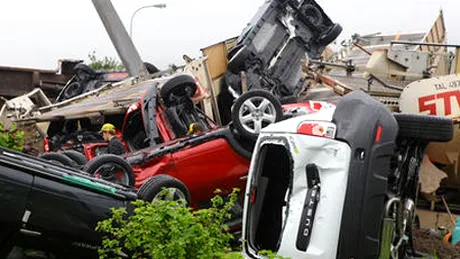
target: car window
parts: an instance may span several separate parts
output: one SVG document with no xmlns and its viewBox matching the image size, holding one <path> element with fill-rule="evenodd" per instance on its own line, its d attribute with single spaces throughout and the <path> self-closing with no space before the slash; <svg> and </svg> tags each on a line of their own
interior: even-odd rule
<svg viewBox="0 0 460 259">
<path fill-rule="evenodd" d="M 134 151 L 149 147 L 149 139 L 146 133 L 145 128 L 143 123 L 141 110 L 137 110 L 130 114 L 126 122 L 125 128 L 123 134 L 123 138 L 126 142 L 128 146 L 130 151 Z"/>
</svg>

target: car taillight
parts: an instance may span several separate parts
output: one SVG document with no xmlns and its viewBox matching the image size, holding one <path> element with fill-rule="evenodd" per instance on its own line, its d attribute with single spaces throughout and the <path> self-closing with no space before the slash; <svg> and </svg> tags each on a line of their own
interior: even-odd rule
<svg viewBox="0 0 460 259">
<path fill-rule="evenodd" d="M 254 204 L 255 202 L 257 190 L 256 187 L 253 187 L 251 191 L 251 202 L 249 203 Z"/>
<path fill-rule="evenodd" d="M 49 145 L 49 140 L 46 138 L 44 138 L 44 151 L 46 152 L 50 152 Z"/>
<path fill-rule="evenodd" d="M 375 141 L 376 143 L 380 142 L 381 138 L 381 136 L 383 128 L 381 125 L 378 125 L 376 132 Z"/>
<path fill-rule="evenodd" d="M 134 103 L 130 105 L 127 111 L 127 115 L 128 114 L 141 108 L 141 107 L 140 103 Z"/>
<path fill-rule="evenodd" d="M 312 102 L 312 105 L 311 105 L 313 109 L 317 111 L 321 110 L 323 106 L 322 103 L 318 102 Z"/>
<path fill-rule="evenodd" d="M 297 134 L 300 134 L 313 136 L 329 138 L 335 138 L 336 129 L 336 125 L 330 122 L 314 121 L 304 121 L 299 124 L 297 128 Z"/>
</svg>

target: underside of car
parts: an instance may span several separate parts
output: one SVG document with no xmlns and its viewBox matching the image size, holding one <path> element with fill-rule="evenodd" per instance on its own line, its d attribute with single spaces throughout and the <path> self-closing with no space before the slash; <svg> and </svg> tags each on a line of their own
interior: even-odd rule
<svg viewBox="0 0 460 259">
<path fill-rule="evenodd" d="M 225 119 L 227 111 L 226 106 L 232 106 L 229 102 L 244 92 L 244 87 L 248 90 L 263 89 L 270 91 L 282 102 L 295 99 L 305 88 L 305 82 L 302 76 L 302 62 L 311 59 L 320 59 L 325 47 L 338 37 L 342 30 L 341 26 L 333 22 L 316 2 L 311 0 L 271 0 L 265 2 L 239 37 L 235 46 L 228 53 L 228 66 L 224 82 L 221 87 L 221 93 L 219 97 L 220 112 Z M 242 72 L 245 76 L 244 83 L 241 76 Z"/>
</svg>

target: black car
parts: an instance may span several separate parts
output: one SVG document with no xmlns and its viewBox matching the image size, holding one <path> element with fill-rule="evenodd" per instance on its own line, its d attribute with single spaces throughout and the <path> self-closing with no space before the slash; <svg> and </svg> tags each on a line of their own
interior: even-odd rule
<svg viewBox="0 0 460 259">
<path fill-rule="evenodd" d="M 24 247 L 46 251 L 52 251 L 56 254 L 65 254 L 64 258 L 69 258 L 69 255 L 75 254 L 82 258 L 97 256 L 97 248 L 101 240 L 95 229 L 97 222 L 110 217 L 111 213 L 110 208 L 128 207 L 130 202 L 138 198 L 137 194 L 130 188 L 93 178 L 81 171 L 68 167 L 53 164 L 48 161 L 5 149 L 0 148 L 0 207 L 2 211 L 0 215 L 0 258 L 6 257 L 14 246 Z"/>
<path fill-rule="evenodd" d="M 320 59 L 325 48 L 339 36 L 343 28 L 338 24 L 333 22 L 319 5 L 313 0 L 266 0 L 239 37 L 235 47 L 228 52 L 228 70 L 226 75 L 228 83 L 236 92 L 241 93 L 241 79 L 239 75 L 243 70 L 246 74 L 247 89 L 265 89 L 271 91 L 278 97 L 282 99 L 286 97 L 297 97 L 300 92 L 304 90 L 304 79 L 301 75 L 302 65 L 302 60 L 311 59 Z"/>
</svg>

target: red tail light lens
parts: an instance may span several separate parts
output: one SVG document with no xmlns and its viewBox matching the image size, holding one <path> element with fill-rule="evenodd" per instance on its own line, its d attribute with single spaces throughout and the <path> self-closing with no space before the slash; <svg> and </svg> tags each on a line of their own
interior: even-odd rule
<svg viewBox="0 0 460 259">
<path fill-rule="evenodd" d="M 376 133 L 375 140 L 376 143 L 380 142 L 381 138 L 382 131 L 383 129 L 381 125 L 378 125 Z"/>
<path fill-rule="evenodd" d="M 336 125 L 330 122 L 312 121 L 305 121 L 301 123 L 300 123 L 298 127 L 297 128 L 297 134 L 300 134 L 313 136 L 329 138 L 335 138 L 336 130 Z"/>
<path fill-rule="evenodd" d="M 50 152 L 49 145 L 49 140 L 46 138 L 44 138 L 44 151 L 46 152 Z"/>
<path fill-rule="evenodd" d="M 253 187 L 251 191 L 251 202 L 249 203 L 254 204 L 255 202 L 257 190 L 256 187 Z"/>
<path fill-rule="evenodd" d="M 127 111 L 127 115 L 128 114 L 141 108 L 141 107 L 140 103 L 136 102 L 136 103 L 131 104 L 128 109 Z"/>
</svg>

